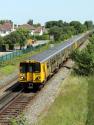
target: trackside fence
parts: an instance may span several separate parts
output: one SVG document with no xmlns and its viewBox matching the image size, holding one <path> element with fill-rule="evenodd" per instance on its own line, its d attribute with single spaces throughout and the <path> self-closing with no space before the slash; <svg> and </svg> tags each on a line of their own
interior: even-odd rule
<svg viewBox="0 0 94 125">
<path fill-rule="evenodd" d="M 23 54 L 36 50 L 45 45 L 46 44 L 41 44 L 43 45 L 39 45 L 35 47 L 30 47 L 25 49 L 13 51 L 14 52 L 1 56 L 0 57 L 0 64 L 6 61 L 8 61 L 14 58 L 15 57 L 21 56 Z"/>
</svg>

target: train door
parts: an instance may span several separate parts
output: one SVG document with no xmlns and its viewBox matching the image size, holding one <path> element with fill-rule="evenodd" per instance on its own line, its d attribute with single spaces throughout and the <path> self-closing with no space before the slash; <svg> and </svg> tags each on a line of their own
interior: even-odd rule
<svg viewBox="0 0 94 125">
<path fill-rule="evenodd" d="M 51 73 L 51 64 L 50 60 L 48 60 L 47 65 L 47 75 L 48 77 Z"/>
<path fill-rule="evenodd" d="M 47 74 L 48 76 L 47 71 L 47 67 L 46 63 L 43 63 L 41 66 L 41 70 L 42 68 L 41 73 L 42 82 L 44 82 L 44 84 L 47 78 Z"/>
<path fill-rule="evenodd" d="M 28 63 L 28 67 L 27 74 L 27 80 L 28 82 L 32 82 L 33 80 L 33 70 L 32 63 Z"/>
</svg>

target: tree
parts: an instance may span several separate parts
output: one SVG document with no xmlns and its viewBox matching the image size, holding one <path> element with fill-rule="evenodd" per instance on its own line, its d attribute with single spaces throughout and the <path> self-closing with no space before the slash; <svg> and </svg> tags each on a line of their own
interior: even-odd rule
<svg viewBox="0 0 94 125">
<path fill-rule="evenodd" d="M 94 34 L 89 38 L 90 44 L 87 45 L 87 50 L 89 53 L 90 54 L 94 53 Z"/>
<path fill-rule="evenodd" d="M 14 23 L 10 20 L 0 20 L 0 24 L 3 24 L 8 22 L 12 24 Z"/>
<path fill-rule="evenodd" d="M 6 51 L 6 47 L 5 43 L 4 38 L 0 36 L 0 51 Z"/>
<path fill-rule="evenodd" d="M 50 35 L 54 36 L 54 40 L 57 41 L 61 41 L 62 39 L 62 41 L 71 37 L 71 36 L 79 34 L 87 31 L 87 26 L 83 24 L 82 25 L 79 21 L 75 21 L 69 22 L 71 23 L 64 22 L 61 20 L 57 21 L 50 21 L 46 22 L 45 27 L 48 28 L 49 32 L 49 36 Z"/>
<path fill-rule="evenodd" d="M 30 32 L 27 30 L 23 28 L 19 28 L 16 32 L 16 33 L 18 37 L 18 42 L 20 46 L 20 49 L 25 45 L 26 41 L 29 37 Z"/>
<path fill-rule="evenodd" d="M 12 50 L 14 49 L 14 44 L 18 43 L 16 42 L 19 41 L 19 37 L 16 32 L 13 32 L 8 35 L 4 37 L 4 40 L 7 42 L 5 43 L 9 45 L 9 49 Z"/>
<path fill-rule="evenodd" d="M 87 29 L 78 21 L 72 21 L 71 23 L 70 21 L 70 26 L 73 26 L 74 27 L 76 32 L 74 33 L 78 34 L 83 32 Z"/>
<path fill-rule="evenodd" d="M 56 41 L 60 41 L 62 34 L 62 28 L 58 27 L 59 26 L 55 26 L 49 29 L 49 35 L 53 35 L 54 37 L 55 42 Z"/>
<path fill-rule="evenodd" d="M 70 26 L 69 23 L 65 22 L 64 21 L 63 26 Z"/>
<path fill-rule="evenodd" d="M 77 68 L 76 69 L 76 73 L 80 74 L 81 75 L 88 75 L 94 72 L 94 55 L 93 54 L 89 54 L 88 51 L 84 50 L 85 51 L 74 51 L 71 56 L 71 58 L 75 61 Z"/>
<path fill-rule="evenodd" d="M 19 37 L 16 32 L 13 32 L 8 35 L 4 37 L 4 39 L 6 42 L 6 44 L 11 44 L 9 45 L 16 44 L 19 39 Z"/>
<path fill-rule="evenodd" d="M 63 25 L 63 21 L 61 20 L 57 21 L 52 21 L 46 22 L 45 27 L 47 28 L 51 28 L 55 26 L 62 27 Z"/>
<path fill-rule="evenodd" d="M 7 42 L 5 43 L 10 45 L 9 46 L 13 45 L 18 43 L 20 46 L 20 50 L 25 44 L 25 43 L 29 36 L 29 31 L 25 29 L 21 28 L 20 27 L 17 31 L 13 32 L 8 35 L 4 37 L 4 40 Z"/>
<path fill-rule="evenodd" d="M 75 50 L 71 55 L 71 57 L 75 62 L 78 68 L 76 68 L 76 72 L 80 74 L 81 75 L 88 75 L 94 73 L 94 41 L 93 41 L 91 42 L 90 42 L 86 49 L 85 49 L 82 51 Z M 93 38 L 92 40 L 94 40 Z"/>
<path fill-rule="evenodd" d="M 93 23 L 92 21 L 85 21 L 84 24 L 87 28 L 87 30 L 89 30 L 93 28 L 94 28 Z"/>
<path fill-rule="evenodd" d="M 0 36 L 0 45 L 6 44 L 5 43 L 5 42 L 4 38 Z"/>
<path fill-rule="evenodd" d="M 30 19 L 27 23 L 28 24 L 32 26 L 33 24 L 33 20 Z"/>
<path fill-rule="evenodd" d="M 59 27 L 63 27 L 63 22 L 64 21 L 60 20 L 58 21 L 57 22 L 57 26 Z"/>
<path fill-rule="evenodd" d="M 32 25 L 35 27 L 40 27 L 42 25 L 39 23 L 35 24 Z"/>
<path fill-rule="evenodd" d="M 51 28 L 55 26 L 57 26 L 57 21 L 48 21 L 50 22 L 46 22 L 45 27 L 47 28 Z"/>
</svg>

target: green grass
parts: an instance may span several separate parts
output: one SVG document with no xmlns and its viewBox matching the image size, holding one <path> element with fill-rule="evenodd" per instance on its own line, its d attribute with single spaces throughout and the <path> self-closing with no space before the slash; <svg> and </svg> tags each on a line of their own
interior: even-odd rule
<svg viewBox="0 0 94 125">
<path fill-rule="evenodd" d="M 14 69 L 15 71 L 15 66 L 13 65 L 7 65 L 3 67 L 0 71 L 1 71 L 0 74 L 2 73 L 3 74 L 7 75 L 12 73 L 13 71 Z"/>
<path fill-rule="evenodd" d="M 38 125 L 94 125 L 94 80 L 93 76 L 89 77 L 80 77 L 71 75 L 68 79 L 63 82 L 61 86 L 61 91 L 59 95 L 56 99 L 54 103 L 52 105 L 48 110 L 47 113 L 41 113 L 41 114 L 37 123 L 35 124 Z M 47 115 L 44 115 L 45 114 Z"/>
<path fill-rule="evenodd" d="M 49 45 L 46 45 L 40 48 L 30 52 L 22 55 L 18 57 L 13 58 L 13 59 L 6 62 L 2 64 L 1 63 L 0 70 L 0 80 L 4 77 L 5 77 L 10 74 L 11 74 L 16 71 L 19 67 L 19 64 L 20 62 L 25 60 L 33 55 L 37 54 L 48 49 L 49 47 Z"/>
</svg>

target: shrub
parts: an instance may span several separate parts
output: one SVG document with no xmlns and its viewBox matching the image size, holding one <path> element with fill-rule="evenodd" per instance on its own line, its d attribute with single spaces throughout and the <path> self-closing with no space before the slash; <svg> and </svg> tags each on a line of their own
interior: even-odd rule
<svg viewBox="0 0 94 125">
<path fill-rule="evenodd" d="M 10 125 L 28 125 L 27 121 L 26 120 L 26 119 L 22 113 L 20 116 L 16 118 L 12 118 L 10 121 Z"/>
<path fill-rule="evenodd" d="M 77 74 L 78 73 L 81 75 L 86 75 L 93 74 L 94 72 L 94 45 L 92 41 L 87 47 L 87 48 L 82 51 L 76 50 L 73 52 L 72 51 L 71 57 L 75 62 L 77 67 L 76 68 L 75 70 Z"/>
</svg>

